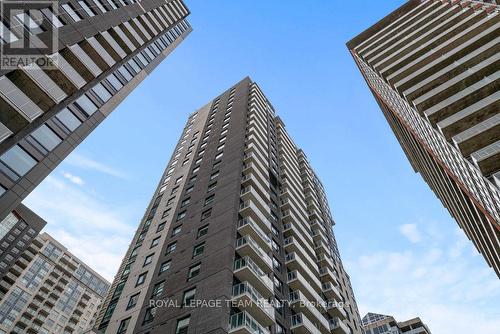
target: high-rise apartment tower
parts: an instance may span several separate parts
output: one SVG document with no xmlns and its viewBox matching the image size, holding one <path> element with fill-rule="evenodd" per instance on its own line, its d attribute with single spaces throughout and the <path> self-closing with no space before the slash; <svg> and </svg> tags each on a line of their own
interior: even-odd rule
<svg viewBox="0 0 500 334">
<path fill-rule="evenodd" d="M 492 268 L 500 275 L 500 65 L 498 40 L 500 31 L 499 5 L 494 1 L 463 1 L 411 0 L 347 43 L 355 61 L 414 169 L 418 171 Z"/>
<path fill-rule="evenodd" d="M 0 220 L 4 219 L 88 134 L 104 120 L 128 94 L 184 39 L 191 29 L 185 18 L 190 13 L 181 0 L 62 0 L 51 1 L 2 1 L 0 28 L 1 57 L 0 76 Z M 22 51 L 27 49 L 15 45 L 28 41 L 41 41 L 45 45 L 52 45 L 53 51 L 39 50 L 38 62 L 12 68 L 3 66 L 5 61 L 15 56 L 5 54 L 6 50 Z M 51 66 L 39 66 L 45 58 Z"/>
<path fill-rule="evenodd" d="M 305 155 L 293 142 L 273 108 L 256 83 L 246 78 L 190 116 L 179 141 L 117 274 L 97 320 L 97 330 L 108 333 L 361 333 L 360 318 L 349 278 L 342 264 L 332 229 L 334 224 L 323 187 L 310 166 Z"/>
</svg>

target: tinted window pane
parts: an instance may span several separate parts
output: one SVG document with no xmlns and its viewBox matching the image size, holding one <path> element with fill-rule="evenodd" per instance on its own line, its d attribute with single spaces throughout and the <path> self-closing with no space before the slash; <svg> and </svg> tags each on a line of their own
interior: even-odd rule
<svg viewBox="0 0 500 334">
<path fill-rule="evenodd" d="M 57 117 L 70 131 L 74 131 L 81 123 L 79 119 L 70 111 L 68 109 L 64 108 L 57 116 Z"/>
<path fill-rule="evenodd" d="M 117 78 L 114 74 L 112 74 L 107 77 L 108 82 L 118 91 L 119 90 L 123 87 L 123 85 Z"/>
<path fill-rule="evenodd" d="M 32 136 L 43 146 L 48 150 L 50 151 L 54 149 L 61 141 L 61 140 L 49 127 L 44 124 L 42 126 L 32 133 Z"/>
<path fill-rule="evenodd" d="M 22 176 L 28 172 L 31 168 L 35 166 L 36 162 L 33 158 L 20 147 L 16 145 L 4 154 L 0 159 L 7 165 L 11 168 L 18 174 Z"/>
<path fill-rule="evenodd" d="M 86 114 L 90 116 L 91 115 L 97 111 L 97 107 L 86 95 L 82 95 L 82 96 L 75 101 L 75 102 Z"/>
<path fill-rule="evenodd" d="M 100 83 L 98 83 L 93 89 L 93 90 L 99 97 L 103 102 L 107 102 L 111 97 L 111 95 L 107 89 Z"/>
</svg>

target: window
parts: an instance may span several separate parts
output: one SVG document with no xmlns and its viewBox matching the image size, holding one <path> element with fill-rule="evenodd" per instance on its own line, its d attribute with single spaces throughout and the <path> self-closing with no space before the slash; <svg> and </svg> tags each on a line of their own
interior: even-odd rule
<svg viewBox="0 0 500 334">
<path fill-rule="evenodd" d="M 210 180 L 212 180 L 218 177 L 220 172 L 219 171 L 215 171 L 217 172 L 212 173 L 210 177 Z"/>
<path fill-rule="evenodd" d="M 193 191 L 194 187 L 195 186 L 191 186 L 187 188 L 185 192 L 185 194 L 189 194 Z"/>
<path fill-rule="evenodd" d="M 156 308 L 154 307 L 149 307 L 148 309 L 147 307 L 145 314 L 143 322 L 143 325 L 151 322 L 155 319 L 154 318 L 156 312 Z"/>
<path fill-rule="evenodd" d="M 187 198 L 181 202 L 181 206 L 180 207 L 182 208 L 186 206 L 190 203 L 190 197 Z"/>
<path fill-rule="evenodd" d="M 209 196 L 205 199 L 204 205 L 207 206 L 205 205 L 209 205 L 214 201 L 215 195 L 215 194 L 213 194 Z"/>
<path fill-rule="evenodd" d="M 175 196 L 174 196 L 170 198 L 169 199 L 166 204 L 166 206 L 167 206 L 171 205 L 174 201 L 175 200 Z"/>
<path fill-rule="evenodd" d="M 187 159 L 183 161 L 182 166 L 186 165 L 189 161 L 189 159 Z"/>
<path fill-rule="evenodd" d="M 187 334 L 188 332 L 188 328 L 190 320 L 190 316 L 187 316 L 187 317 L 180 319 L 177 322 L 176 330 L 175 334 Z"/>
<path fill-rule="evenodd" d="M 200 164 L 202 162 L 203 158 L 201 157 L 202 158 L 198 158 L 195 162 L 195 164 Z"/>
<path fill-rule="evenodd" d="M 221 161 L 218 161 L 214 163 L 212 169 L 214 170 L 218 168 L 221 164 Z"/>
<path fill-rule="evenodd" d="M 226 129 L 222 131 L 220 135 L 222 136 L 226 134 L 227 134 L 228 130 Z"/>
<path fill-rule="evenodd" d="M 208 233 L 208 225 L 205 225 L 201 227 L 198 230 L 197 234 L 197 238 L 200 238 L 204 236 Z"/>
<path fill-rule="evenodd" d="M 214 190 L 215 190 L 216 186 L 217 186 L 217 182 L 214 182 L 210 184 L 209 185 L 207 189 L 207 193 L 209 193 Z"/>
<path fill-rule="evenodd" d="M 225 141 L 226 140 L 226 136 L 224 136 L 220 138 L 219 141 L 221 143 Z"/>
<path fill-rule="evenodd" d="M 95 94 L 103 101 L 101 102 L 107 102 L 111 97 L 112 96 L 110 92 L 100 83 L 97 83 L 92 89 Z"/>
<path fill-rule="evenodd" d="M 127 310 L 136 306 L 138 299 L 140 294 L 138 293 L 133 295 L 129 298 L 129 300 L 127 306 Z"/>
<path fill-rule="evenodd" d="M 171 265 L 171 261 L 169 260 L 170 261 L 163 262 L 160 267 L 159 272 L 159 274 L 161 274 L 169 270 Z"/>
<path fill-rule="evenodd" d="M 144 261 L 143 266 L 150 265 L 148 264 L 152 263 L 153 258 L 154 254 L 155 253 L 151 254 L 147 256 L 146 256 Z"/>
<path fill-rule="evenodd" d="M 169 209 L 165 210 L 162 215 L 162 218 L 165 218 L 169 216 L 171 209 L 170 207 Z"/>
<path fill-rule="evenodd" d="M 222 158 L 224 153 L 222 152 L 218 153 L 215 157 L 215 160 L 217 160 L 221 158 Z"/>
<path fill-rule="evenodd" d="M 182 226 L 179 226 L 175 227 L 172 231 L 172 232 L 171 236 L 173 237 L 177 235 L 181 232 Z"/>
<path fill-rule="evenodd" d="M 165 227 L 166 223 L 164 222 L 163 222 L 159 224 L 157 228 L 157 231 L 155 232 L 159 232 L 162 231 Z M 157 239 L 159 239 L 158 237 Z"/>
<path fill-rule="evenodd" d="M 46 149 L 49 151 L 53 150 L 61 141 L 61 140 L 47 125 L 43 124 L 43 125 L 33 132 L 31 135 L 39 143 Z"/>
<path fill-rule="evenodd" d="M 152 292 L 151 299 L 155 299 L 159 297 L 163 293 L 165 280 L 155 285 Z"/>
<path fill-rule="evenodd" d="M 199 263 L 189 268 L 188 273 L 188 280 L 190 280 L 199 275 L 200 271 L 201 263 Z"/>
<path fill-rule="evenodd" d="M 171 192 L 171 194 L 174 194 L 178 191 L 179 187 L 180 186 L 177 186 L 173 188 Z"/>
<path fill-rule="evenodd" d="M 195 181 L 197 179 L 197 175 L 193 175 L 190 179 L 190 181 L 191 183 Z"/>
<path fill-rule="evenodd" d="M 183 176 L 182 176 L 178 178 L 177 178 L 175 182 L 175 184 L 179 184 L 182 180 Z"/>
<path fill-rule="evenodd" d="M 173 252 L 176 248 L 176 242 L 172 243 L 167 246 L 166 252 L 166 256 L 167 255 Z"/>
<path fill-rule="evenodd" d="M 185 306 L 191 306 L 191 304 L 194 299 L 196 291 L 196 288 L 191 288 L 193 289 L 188 290 L 183 293 L 182 305 Z"/>
<path fill-rule="evenodd" d="M 136 284 L 135 286 L 138 287 L 136 286 L 142 285 L 145 281 L 147 274 L 147 272 L 140 274 L 137 279 Z"/>
<path fill-rule="evenodd" d="M 202 212 L 201 217 L 201 221 L 203 221 L 207 219 L 211 216 L 212 208 L 211 208 L 209 209 L 208 209 Z"/>
<path fill-rule="evenodd" d="M 25 175 L 29 170 L 35 166 L 36 162 L 30 155 L 19 146 L 15 145 L 0 157 L 0 159 L 16 173 L 21 176 Z"/>
<path fill-rule="evenodd" d="M 150 248 L 152 248 L 158 245 L 159 243 L 160 237 L 158 237 L 152 240 Z"/>
<path fill-rule="evenodd" d="M 117 331 L 117 334 L 121 334 L 126 333 L 127 330 L 131 319 L 130 317 L 121 321 Z"/>
<path fill-rule="evenodd" d="M 186 212 L 185 210 L 183 211 L 177 215 L 177 221 L 178 221 L 184 218 L 185 216 L 186 218 Z"/>
<path fill-rule="evenodd" d="M 193 174 L 197 173 L 200 169 L 200 166 L 196 166 L 192 171 L 192 175 Z"/>
<path fill-rule="evenodd" d="M 222 144 L 217 147 L 217 151 L 219 151 L 223 149 L 225 145 L 225 143 Z"/>
<path fill-rule="evenodd" d="M 97 106 L 85 95 L 83 95 L 75 101 L 75 103 L 87 116 L 91 116 L 93 114 L 97 111 Z"/>
<path fill-rule="evenodd" d="M 205 243 L 200 243 L 202 244 L 196 245 L 193 249 L 193 258 L 199 255 L 203 254 L 205 245 Z"/>
</svg>

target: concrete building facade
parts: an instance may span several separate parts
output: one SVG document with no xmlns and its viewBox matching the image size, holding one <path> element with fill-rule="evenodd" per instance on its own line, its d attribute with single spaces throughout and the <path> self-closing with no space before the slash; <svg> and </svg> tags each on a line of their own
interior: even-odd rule
<svg viewBox="0 0 500 334">
<path fill-rule="evenodd" d="M 82 333 L 95 322 L 95 314 L 111 284 L 73 255 L 62 245 L 48 234 L 42 233 L 35 238 L 0 281 L 0 334 L 17 334 L 26 333 L 41 334 Z"/>
<path fill-rule="evenodd" d="M 304 153 L 294 143 L 268 100 L 255 82 L 246 78 L 188 117 L 185 128 L 126 254 L 98 317 L 96 331 L 103 333 L 325 333 L 361 333 L 360 317 L 349 278 L 342 264 L 332 228 L 334 224 L 322 185 L 310 166 Z"/>
<path fill-rule="evenodd" d="M 33 63 L 13 69 L 0 67 L 0 220 L 4 219 L 74 148 L 106 118 L 127 95 L 190 33 L 191 28 L 186 18 L 190 13 L 181 0 L 63 0 L 57 1 L 18 2 L 20 8 L 26 7 L 20 14 L 10 15 L 11 11 L 3 10 L 0 22 L 0 40 L 2 51 L 29 38 L 49 43 L 56 33 L 57 40 L 53 54 L 42 53 L 42 59 L 50 60 L 55 65 L 45 68 Z M 11 6 L 16 1 L 8 1 Z"/>
<path fill-rule="evenodd" d="M 347 46 L 415 171 L 419 172 L 487 262 L 500 277 L 500 123 L 498 37 L 500 30 L 500 6 L 494 1 L 463 1 L 411 0 L 350 41 Z"/>
</svg>

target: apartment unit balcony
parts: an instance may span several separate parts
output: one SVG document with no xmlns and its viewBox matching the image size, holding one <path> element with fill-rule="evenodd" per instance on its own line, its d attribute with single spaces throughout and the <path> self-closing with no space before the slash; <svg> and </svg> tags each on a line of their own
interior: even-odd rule
<svg viewBox="0 0 500 334">
<path fill-rule="evenodd" d="M 329 255 L 331 254 L 331 250 L 327 243 L 325 243 L 322 239 L 314 242 L 315 250 L 318 255 L 321 254 Z"/>
<path fill-rule="evenodd" d="M 243 171 L 242 171 L 244 175 L 252 175 L 257 178 L 257 179 L 262 185 L 266 187 L 266 189 L 269 189 L 269 177 L 265 170 L 262 169 L 262 167 L 252 162 L 244 164 Z"/>
<path fill-rule="evenodd" d="M 347 314 L 342 305 L 343 304 L 339 304 L 339 302 L 332 300 L 328 300 L 327 303 L 326 307 L 328 314 L 332 316 L 333 317 L 337 317 L 343 320 L 347 318 Z"/>
<path fill-rule="evenodd" d="M 311 244 L 311 235 L 304 237 L 305 230 L 303 230 L 299 229 L 298 224 L 299 223 L 287 223 L 283 225 L 283 234 L 285 238 L 291 237 L 295 237 L 295 238 L 301 245 L 303 247 L 308 250 L 308 252 L 311 256 L 315 256 L 316 255 L 314 250 Z"/>
<path fill-rule="evenodd" d="M 338 302 L 342 302 L 342 297 L 339 290 L 338 289 L 332 282 L 326 282 L 322 283 L 322 291 L 325 296 L 330 300 L 334 300 Z"/>
<path fill-rule="evenodd" d="M 235 260 L 234 265 L 234 275 L 241 281 L 247 281 L 254 287 L 266 298 L 268 298 L 274 295 L 274 289 L 273 284 L 271 280 L 262 270 L 250 257 L 246 256 L 246 257 Z"/>
<path fill-rule="evenodd" d="M 272 261 L 270 257 L 267 254 L 250 235 L 245 235 L 236 240 L 236 251 L 243 257 L 248 256 L 252 258 L 256 264 L 266 272 L 269 272 L 273 270 Z"/>
<path fill-rule="evenodd" d="M 311 234 L 314 242 L 318 241 L 322 241 L 328 244 L 328 240 L 326 236 L 326 233 L 322 230 L 324 229 L 310 229 L 312 230 Z"/>
<path fill-rule="evenodd" d="M 317 208 L 312 208 L 314 209 L 308 209 L 308 212 L 310 220 L 320 219 L 322 218 L 321 211 L 316 209 Z"/>
<path fill-rule="evenodd" d="M 347 325 L 344 323 L 338 318 L 334 318 L 329 320 L 330 326 L 330 330 L 332 334 L 350 334 L 350 331 Z"/>
<path fill-rule="evenodd" d="M 319 275 L 321 279 L 323 282 L 328 281 L 338 283 L 338 279 L 336 274 L 335 274 L 333 270 L 328 267 L 320 267 L 319 270 Z"/>
<path fill-rule="evenodd" d="M 260 164 L 264 167 L 269 165 L 268 156 L 263 153 L 259 147 L 252 143 L 249 143 L 251 144 L 247 145 L 244 151 L 244 162 L 253 162 L 259 164 Z"/>
<path fill-rule="evenodd" d="M 311 285 L 317 292 L 321 292 L 321 283 L 316 274 L 311 271 L 305 264 L 302 260 L 299 255 L 294 252 L 288 253 L 285 257 L 285 263 L 287 267 L 288 267 L 290 271 L 297 270 L 304 276 Z"/>
<path fill-rule="evenodd" d="M 266 327 L 271 325 L 275 322 L 274 307 L 254 288 L 253 288 L 251 284 L 247 282 L 243 282 L 233 286 L 232 293 L 232 299 L 235 305 L 243 311 L 247 312 L 262 325 Z"/>
<path fill-rule="evenodd" d="M 241 235 L 250 235 L 259 245 L 266 253 L 272 250 L 271 239 L 252 218 L 247 217 L 238 221 L 237 230 Z"/>
<path fill-rule="evenodd" d="M 316 304 L 318 302 L 308 300 L 302 292 L 298 290 L 289 293 L 290 306 L 292 309 L 305 315 L 308 319 L 312 321 L 321 332 L 329 333 L 329 326 L 328 321 L 321 312 L 317 309 Z"/>
<path fill-rule="evenodd" d="M 295 252 L 301 255 L 301 258 L 305 260 L 305 262 L 309 267 L 309 269 L 315 273 L 319 272 L 318 271 L 318 267 L 316 263 L 313 259 L 314 259 L 301 245 L 296 237 L 292 236 L 291 236 L 284 239 L 284 246 L 286 251 L 289 252 Z"/>
<path fill-rule="evenodd" d="M 257 207 L 253 201 L 249 200 L 240 204 L 239 212 L 241 216 L 245 218 L 249 217 L 261 227 L 265 231 L 271 232 L 271 224 L 269 221 L 267 216 Z"/>
<path fill-rule="evenodd" d="M 265 328 L 247 312 L 239 312 L 241 313 L 234 314 L 230 317 L 229 326 L 229 333 L 238 334 L 269 334 L 270 332 Z"/>
<path fill-rule="evenodd" d="M 291 223 L 296 226 L 302 236 L 306 240 L 311 237 L 311 233 L 309 229 L 308 222 L 307 224 L 305 220 L 299 218 L 295 212 L 294 210 L 290 209 L 282 212 L 282 220 L 284 224 Z"/>
<path fill-rule="evenodd" d="M 330 267 L 333 271 L 334 267 L 334 263 L 332 258 L 330 255 L 326 255 L 322 253 L 317 256 L 317 261 L 320 267 L 324 267 L 325 266 Z"/>
<path fill-rule="evenodd" d="M 326 303 L 322 297 L 318 293 L 311 285 L 305 277 L 304 277 L 299 271 L 295 270 L 287 273 L 287 283 L 292 290 L 300 290 L 306 297 L 308 299 L 315 302 L 318 308 L 321 312 L 326 311 L 325 307 Z"/>
<path fill-rule="evenodd" d="M 298 313 L 291 316 L 291 325 L 290 329 L 293 334 L 321 334 L 325 332 L 320 331 L 307 317 L 307 316 L 301 313 Z"/>
<path fill-rule="evenodd" d="M 264 189 L 259 189 L 254 186 L 250 185 L 249 185 L 240 190 L 240 196 L 243 201 L 247 201 L 250 200 L 254 202 L 259 209 L 263 212 L 269 214 L 270 210 L 268 202 L 269 202 L 269 198 L 267 196 L 267 201 L 263 199 L 265 199 L 264 194 L 267 194 L 262 190 Z"/>
</svg>

